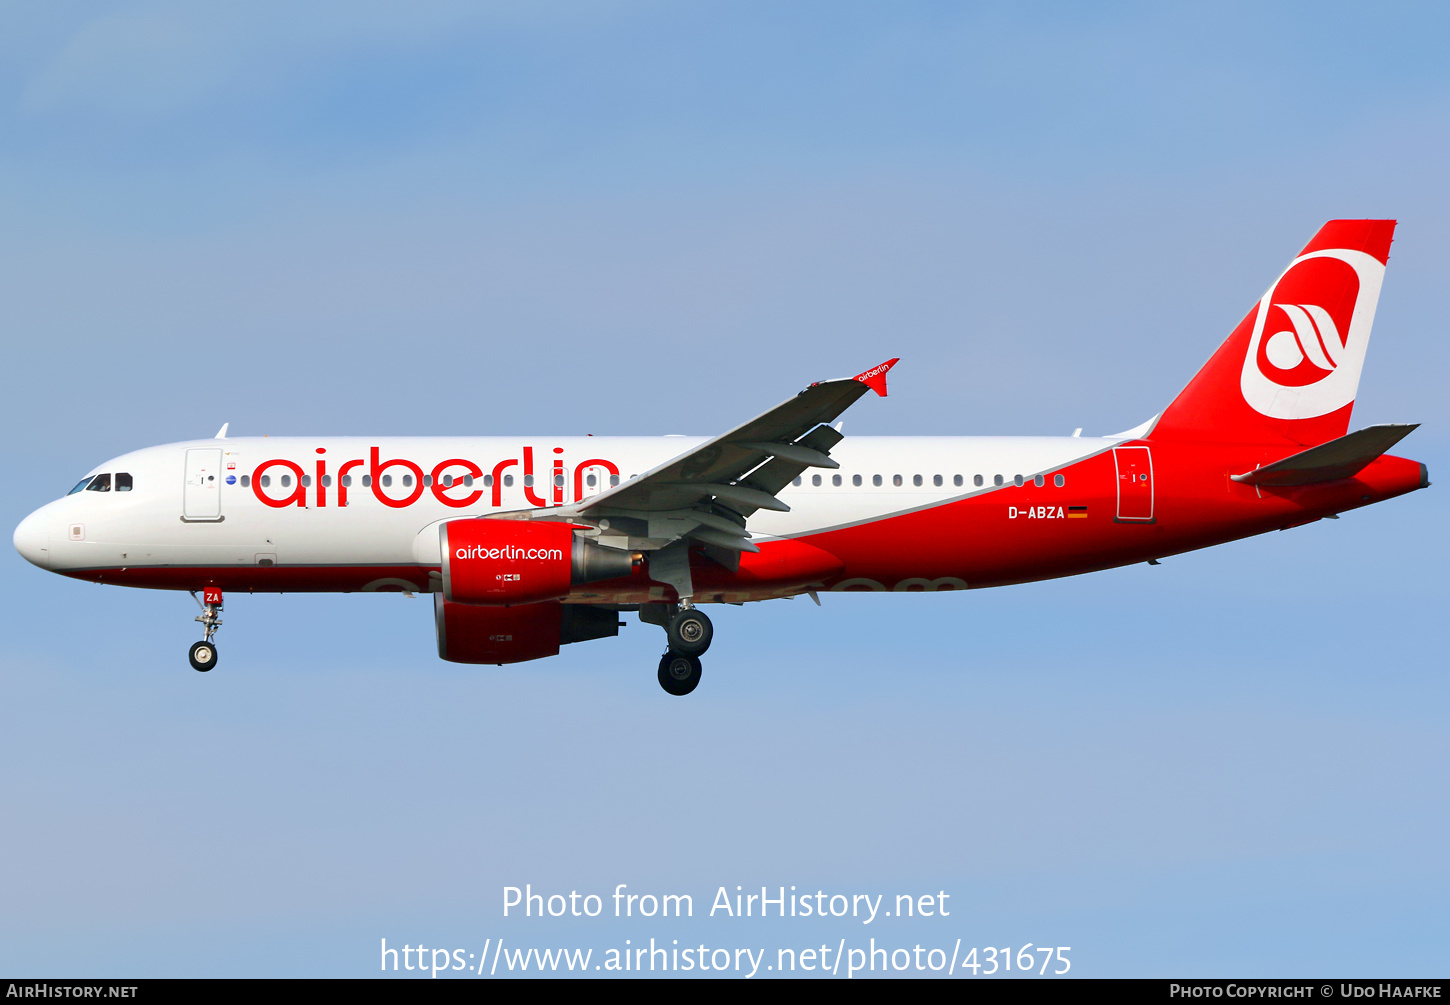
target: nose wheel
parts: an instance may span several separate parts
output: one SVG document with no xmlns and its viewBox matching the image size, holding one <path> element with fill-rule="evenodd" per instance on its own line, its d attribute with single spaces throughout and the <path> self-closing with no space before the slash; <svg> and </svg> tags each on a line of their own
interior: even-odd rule
<svg viewBox="0 0 1450 1005">
<path fill-rule="evenodd" d="M 193 644 L 189 651 L 189 663 L 198 672 L 208 672 L 217 664 L 217 650 L 213 640 L 213 636 L 222 623 L 220 616 L 223 604 L 222 590 L 208 586 L 203 592 L 203 598 L 199 599 L 195 591 L 191 591 L 191 595 L 201 608 L 203 612 L 194 619 L 204 626 L 204 639 Z"/>
<path fill-rule="evenodd" d="M 215 645 L 208 641 L 198 641 L 191 646 L 189 653 L 189 660 L 193 668 L 200 672 L 207 672 L 216 664 L 217 654 Z"/>
</svg>

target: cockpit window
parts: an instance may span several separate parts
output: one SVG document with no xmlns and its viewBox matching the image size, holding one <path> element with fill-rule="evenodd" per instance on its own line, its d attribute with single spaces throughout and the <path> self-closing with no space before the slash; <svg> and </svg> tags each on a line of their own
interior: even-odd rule
<svg viewBox="0 0 1450 1005">
<path fill-rule="evenodd" d="M 109 492 L 111 489 L 111 476 L 108 472 L 96 476 L 87 487 L 86 491 Z"/>
<path fill-rule="evenodd" d="M 85 489 L 87 485 L 91 482 L 93 476 L 88 476 L 83 479 L 72 489 L 66 494 L 68 495 L 75 494 Z"/>
<path fill-rule="evenodd" d="M 131 491 L 133 487 L 132 477 L 131 473 L 121 472 L 116 474 L 115 479 L 115 490 L 119 492 Z"/>
</svg>

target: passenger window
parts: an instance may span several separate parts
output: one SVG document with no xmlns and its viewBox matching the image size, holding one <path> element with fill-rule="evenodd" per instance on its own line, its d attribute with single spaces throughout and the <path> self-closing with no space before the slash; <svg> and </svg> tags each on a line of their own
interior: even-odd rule
<svg viewBox="0 0 1450 1005">
<path fill-rule="evenodd" d="M 611 475 L 609 481 L 611 488 L 619 486 L 620 480 L 618 475 Z"/>
<path fill-rule="evenodd" d="M 111 477 L 109 473 L 96 475 L 87 487 L 87 491 L 108 492 L 111 490 Z"/>
<path fill-rule="evenodd" d="M 1004 483 L 1004 477 L 1000 474 L 995 474 L 993 482 L 994 486 L 1002 486 Z"/>
<path fill-rule="evenodd" d="M 242 475 L 240 479 L 240 485 L 245 488 L 250 486 L 250 477 L 247 475 Z"/>
<path fill-rule="evenodd" d="M 85 489 L 92 479 L 92 475 L 87 477 L 78 482 L 75 487 L 68 492 L 67 495 L 75 494 Z"/>
<path fill-rule="evenodd" d="M 291 474 L 283 474 L 280 479 L 281 486 L 284 488 L 290 487 L 292 483 Z"/>
<path fill-rule="evenodd" d="M 442 477 L 442 484 L 445 488 L 453 486 L 453 476 L 450 474 L 444 474 Z"/>
<path fill-rule="evenodd" d="M 534 483 L 534 476 L 530 474 L 526 474 L 524 477 L 524 485 L 527 487 L 533 487 Z M 506 479 L 506 484 L 508 483 Z"/>
<path fill-rule="evenodd" d="M 939 474 L 933 476 L 933 485 L 940 488 L 943 484 L 943 477 Z"/>
<path fill-rule="evenodd" d="M 332 475 L 323 475 L 321 479 L 321 483 L 323 487 L 331 487 L 333 483 L 333 479 Z"/>
<path fill-rule="evenodd" d="M 1054 475 L 1054 485 L 1059 488 L 1063 487 L 1065 483 L 1065 477 L 1061 474 Z"/>
<path fill-rule="evenodd" d="M 491 487 L 494 483 L 494 478 L 492 474 L 484 475 L 484 483 L 485 487 Z"/>
<path fill-rule="evenodd" d="M 863 480 L 861 475 L 857 474 L 852 476 L 852 482 L 853 486 L 858 487 L 862 485 Z"/>
<path fill-rule="evenodd" d="M 514 482 L 514 477 L 511 473 L 503 476 L 503 482 L 505 487 L 512 487 Z"/>
<path fill-rule="evenodd" d="M 812 476 L 812 483 L 813 487 L 820 487 L 822 484 L 822 477 L 818 474 Z"/>
<path fill-rule="evenodd" d="M 341 477 L 340 483 L 344 487 L 351 487 L 352 483 L 352 475 L 346 474 Z"/>
<path fill-rule="evenodd" d="M 919 474 L 913 476 L 913 485 L 920 488 L 923 484 L 923 477 Z"/>
<path fill-rule="evenodd" d="M 1014 485 L 1021 488 L 1024 484 L 1024 477 L 1020 474 L 1016 474 L 1018 475 L 1014 475 Z"/>
<path fill-rule="evenodd" d="M 124 491 L 131 491 L 133 486 L 131 473 L 122 472 L 115 475 L 115 490 L 119 492 Z"/>
<path fill-rule="evenodd" d="M 979 487 L 983 486 L 984 482 L 984 478 L 980 473 L 974 476 L 973 482 L 974 486 Z"/>
<path fill-rule="evenodd" d="M 554 477 L 554 483 L 556 487 L 563 487 L 565 483 L 565 477 L 561 474 L 556 474 Z"/>
<path fill-rule="evenodd" d="M 963 486 L 964 480 L 963 476 L 959 474 L 956 474 L 953 481 L 954 486 L 959 487 Z"/>
<path fill-rule="evenodd" d="M 595 488 L 597 479 L 595 474 L 590 473 L 586 478 L 586 483 L 589 488 Z"/>
<path fill-rule="evenodd" d="M 270 476 L 265 474 L 259 477 L 259 481 L 262 488 L 266 488 L 270 487 Z"/>
<path fill-rule="evenodd" d="M 882 476 L 878 474 L 872 476 L 872 483 L 874 487 L 880 487 L 883 481 Z"/>
<path fill-rule="evenodd" d="M 800 476 L 796 476 L 793 480 L 792 484 L 797 487 L 802 486 L 802 479 Z"/>
<path fill-rule="evenodd" d="M 892 480 L 893 486 L 898 487 L 902 486 L 903 482 L 903 477 L 899 474 L 894 475 Z"/>
<path fill-rule="evenodd" d="M 832 485 L 835 487 L 841 487 L 843 480 L 841 474 L 837 474 L 832 476 Z"/>
<path fill-rule="evenodd" d="M 433 479 L 430 473 L 429 475 L 424 475 L 422 480 L 424 487 L 433 485 Z"/>
<path fill-rule="evenodd" d="M 411 488 L 413 484 L 413 476 L 410 474 L 404 474 L 402 477 L 402 483 L 404 488 Z"/>
<path fill-rule="evenodd" d="M 311 487 L 312 481 L 311 476 L 307 475 L 303 475 L 300 480 L 303 488 Z"/>
<path fill-rule="evenodd" d="M 1039 475 L 1034 478 L 1034 485 L 1039 488 L 1045 486 L 1045 476 Z"/>
<path fill-rule="evenodd" d="M 474 482 L 474 477 L 470 474 L 464 476 L 463 480 L 465 487 L 471 487 Z M 485 483 L 487 484 L 491 484 L 491 478 L 486 476 Z"/>
<path fill-rule="evenodd" d="M 362 476 L 362 486 L 366 488 L 372 486 L 372 480 L 371 475 L 366 474 Z"/>
</svg>

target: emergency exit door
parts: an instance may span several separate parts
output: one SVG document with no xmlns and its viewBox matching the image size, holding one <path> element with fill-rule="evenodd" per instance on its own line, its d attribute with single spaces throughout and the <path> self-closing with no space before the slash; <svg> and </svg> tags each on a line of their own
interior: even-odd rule
<svg viewBox="0 0 1450 1005">
<path fill-rule="evenodd" d="M 186 468 L 183 501 L 183 519 L 189 521 L 216 521 L 222 518 L 220 505 L 222 452 L 221 448 L 195 448 L 186 450 Z"/>
<path fill-rule="evenodd" d="M 1116 520 L 1123 522 L 1152 522 L 1154 518 L 1154 485 L 1150 449 L 1144 446 L 1114 448 L 1114 456 L 1117 479 L 1117 507 Z"/>
</svg>

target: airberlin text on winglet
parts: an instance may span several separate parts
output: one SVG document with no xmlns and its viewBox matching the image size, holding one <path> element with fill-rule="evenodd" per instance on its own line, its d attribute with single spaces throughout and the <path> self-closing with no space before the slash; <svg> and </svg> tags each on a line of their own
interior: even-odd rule
<svg viewBox="0 0 1450 1005">
<path fill-rule="evenodd" d="M 895 364 L 899 362 L 899 358 L 893 358 L 858 375 L 852 379 L 865 384 L 882 397 L 887 396 L 886 375 Z"/>
</svg>

